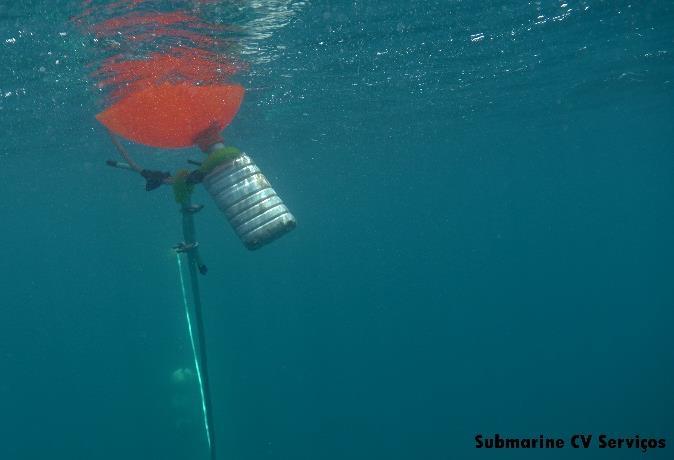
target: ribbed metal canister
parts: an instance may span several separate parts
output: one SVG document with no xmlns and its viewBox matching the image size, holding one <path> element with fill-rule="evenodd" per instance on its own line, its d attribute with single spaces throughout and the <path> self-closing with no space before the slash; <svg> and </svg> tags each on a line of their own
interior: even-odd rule
<svg viewBox="0 0 674 460">
<path fill-rule="evenodd" d="M 296 227 L 296 220 L 276 193 L 267 179 L 248 155 L 243 154 L 235 159 L 219 166 L 204 178 L 203 184 L 216 203 L 220 210 L 225 214 L 233 229 L 248 249 L 254 250 L 274 240 Z"/>
</svg>

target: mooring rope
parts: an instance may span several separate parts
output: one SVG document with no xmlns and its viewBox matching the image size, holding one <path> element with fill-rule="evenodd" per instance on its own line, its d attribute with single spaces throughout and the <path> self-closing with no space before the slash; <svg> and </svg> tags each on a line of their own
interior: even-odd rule
<svg viewBox="0 0 674 460">
<path fill-rule="evenodd" d="M 212 449 L 210 429 L 208 421 L 208 411 L 205 394 L 198 352 L 197 351 L 197 346 L 193 332 L 192 323 L 184 279 L 182 259 L 180 254 L 176 254 L 178 267 L 181 290 L 190 340 L 200 392 L 204 426 L 209 448 Z"/>
</svg>

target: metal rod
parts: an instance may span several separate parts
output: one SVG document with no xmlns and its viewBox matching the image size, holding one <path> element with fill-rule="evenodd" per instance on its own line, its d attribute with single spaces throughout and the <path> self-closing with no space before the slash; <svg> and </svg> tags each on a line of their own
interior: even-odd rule
<svg viewBox="0 0 674 460">
<path fill-rule="evenodd" d="M 117 150 L 120 154 L 126 161 L 131 168 L 132 169 L 139 173 L 143 172 L 143 168 L 136 164 L 128 152 L 123 146 L 114 134 L 108 130 L 108 133 L 113 143 Z"/>
<path fill-rule="evenodd" d="M 199 347 L 199 352 L 203 381 L 203 390 L 206 420 L 208 427 L 207 433 L 209 437 L 210 453 L 211 460 L 216 460 L 216 450 L 209 378 L 204 324 L 199 286 L 199 279 L 198 268 L 200 261 L 198 250 L 196 246 L 187 252 L 188 268 L 190 278 L 193 301 L 195 321 Z M 189 198 L 182 206 L 182 222 L 184 243 L 188 245 L 196 243 L 196 235 L 194 223 L 194 215 L 188 209 L 191 204 Z"/>
<path fill-rule="evenodd" d="M 142 175 L 146 170 L 132 159 L 129 153 L 119 140 L 112 132 L 107 130 L 113 144 L 118 152 L 127 163 L 122 163 L 112 160 L 108 160 L 106 163 L 110 166 L 122 169 L 132 170 Z M 173 177 L 167 177 L 160 182 L 163 184 L 173 184 Z"/>
<path fill-rule="evenodd" d="M 121 162 L 114 160 L 107 160 L 106 163 L 109 166 L 114 167 L 119 169 L 123 169 L 127 170 L 134 171 L 132 167 L 129 164 Z"/>
</svg>

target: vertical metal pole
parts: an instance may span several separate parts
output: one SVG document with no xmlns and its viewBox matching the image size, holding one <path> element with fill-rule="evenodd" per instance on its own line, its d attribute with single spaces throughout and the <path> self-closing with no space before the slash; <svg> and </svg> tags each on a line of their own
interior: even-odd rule
<svg viewBox="0 0 674 460">
<path fill-rule="evenodd" d="M 205 334 L 201 300 L 199 287 L 198 268 L 200 264 L 200 260 L 198 252 L 198 247 L 194 247 L 187 251 L 188 268 L 190 279 L 195 321 L 198 340 L 198 344 L 201 370 L 202 376 L 202 389 L 204 401 L 204 406 L 211 460 L 216 460 L 216 451 L 209 378 Z M 189 198 L 182 206 L 182 222 L 184 242 L 188 245 L 196 243 L 196 236 L 193 213 L 188 210 L 191 204 Z"/>
</svg>

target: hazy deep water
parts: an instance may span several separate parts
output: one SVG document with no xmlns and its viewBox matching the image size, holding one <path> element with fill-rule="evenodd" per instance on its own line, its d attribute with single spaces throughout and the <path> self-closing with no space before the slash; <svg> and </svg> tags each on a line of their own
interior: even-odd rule
<svg viewBox="0 0 674 460">
<path fill-rule="evenodd" d="M 239 1 L 249 28 L 262 27 L 268 35 L 248 41 L 250 70 L 237 78 L 249 90 L 240 113 L 224 136 L 254 157 L 298 219 L 296 231 L 258 252 L 246 252 L 202 189 L 195 197 L 207 207 L 196 219 L 203 255 L 211 271 L 202 281 L 220 459 L 314 459 L 641 458 L 639 450 L 484 451 L 473 448 L 475 434 L 566 437 L 578 433 L 667 438 L 668 448 L 647 452 L 648 459 L 674 457 L 674 267 L 674 5 L 666 1 L 473 2 L 469 1 L 258 2 L 288 13 L 278 20 Z M 147 194 L 139 177 L 104 166 L 116 153 L 93 116 L 100 108 L 86 68 L 92 42 L 69 23 L 80 2 L 1 0 L 0 5 L 0 70 L 2 293 L 0 300 L 0 458 L 9 460 L 56 459 L 205 459 L 199 429 L 178 429 L 171 372 L 191 364 L 172 245 L 181 239 L 179 213 L 168 188 Z M 198 151 L 161 153 L 130 145 L 144 164 L 175 170 Z"/>
</svg>

